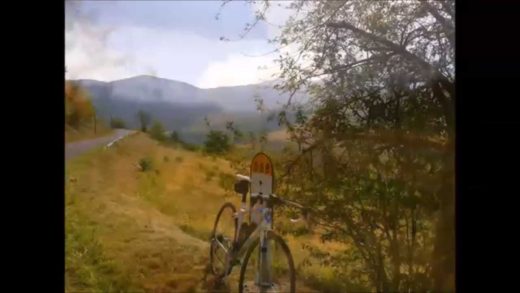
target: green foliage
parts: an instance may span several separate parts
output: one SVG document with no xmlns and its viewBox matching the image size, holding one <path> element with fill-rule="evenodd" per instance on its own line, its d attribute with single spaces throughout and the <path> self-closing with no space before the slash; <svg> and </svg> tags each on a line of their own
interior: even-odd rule
<svg viewBox="0 0 520 293">
<path fill-rule="evenodd" d="M 325 265 L 337 268 L 337 279 L 347 280 L 371 291 L 385 292 L 408 291 L 454 291 L 454 182 L 454 111 L 455 97 L 454 34 L 454 1 L 307 1 L 299 0 L 287 5 L 289 9 L 299 12 L 299 18 L 290 18 L 274 41 L 282 46 L 293 45 L 298 53 L 282 55 L 279 61 L 281 71 L 276 89 L 293 94 L 311 83 L 314 77 L 321 76 L 321 81 L 310 86 L 312 101 L 310 115 L 296 107 L 296 124 L 287 119 L 288 104 L 278 115 L 278 120 L 288 128 L 292 140 L 298 144 L 299 151 L 285 157 L 283 164 L 288 174 L 279 184 L 289 195 L 309 206 L 317 207 L 316 216 L 327 229 L 322 241 L 337 241 L 353 246 L 348 251 L 335 255 L 315 254 Z M 256 12 L 257 20 L 262 21 L 271 1 L 265 1 Z"/>
<path fill-rule="evenodd" d="M 221 172 L 219 174 L 219 186 L 228 191 L 233 191 L 234 189 L 235 176 L 234 175 Z"/>
<path fill-rule="evenodd" d="M 163 126 L 159 121 L 155 121 L 149 131 L 151 137 L 156 140 L 163 142 L 166 141 L 167 137 L 165 133 L 166 132 Z"/>
<path fill-rule="evenodd" d="M 138 163 L 139 166 L 141 171 L 144 172 L 150 171 L 153 170 L 154 166 L 153 159 L 150 157 L 146 157 L 141 159 L 140 159 Z"/>
<path fill-rule="evenodd" d="M 215 130 L 211 130 L 208 134 L 206 140 L 204 144 L 205 151 L 210 154 L 222 154 L 230 150 L 231 145 L 230 144 L 228 135 L 221 131 Z"/>
<path fill-rule="evenodd" d="M 111 118 L 110 123 L 111 128 L 117 129 L 121 129 L 126 128 L 126 124 L 125 121 L 119 118 Z"/>
<path fill-rule="evenodd" d="M 172 131 L 170 135 L 170 140 L 175 143 L 181 143 L 182 141 L 177 131 Z"/>
<path fill-rule="evenodd" d="M 151 119 L 151 118 L 150 114 L 142 110 L 140 110 L 139 112 L 138 110 L 137 116 L 139 120 L 141 128 L 141 131 L 146 132 L 147 132 L 149 123 L 150 123 Z"/>
<path fill-rule="evenodd" d="M 192 144 L 184 142 L 183 144 L 182 142 L 182 146 L 185 150 L 192 151 L 196 151 L 200 150 L 200 146 L 196 145 L 197 144 Z"/>
<path fill-rule="evenodd" d="M 74 290 L 96 292 L 140 292 L 135 286 L 132 281 L 127 278 L 119 267 L 105 256 L 102 244 L 98 241 L 95 229 L 80 215 L 77 212 L 67 209 L 66 233 L 65 258 L 66 256 L 65 281 L 66 291 L 70 291 Z"/>
<path fill-rule="evenodd" d="M 226 124 L 226 130 L 227 130 L 232 133 L 234 142 L 240 141 L 243 137 L 243 133 L 235 126 L 233 121 L 227 121 Z"/>
</svg>

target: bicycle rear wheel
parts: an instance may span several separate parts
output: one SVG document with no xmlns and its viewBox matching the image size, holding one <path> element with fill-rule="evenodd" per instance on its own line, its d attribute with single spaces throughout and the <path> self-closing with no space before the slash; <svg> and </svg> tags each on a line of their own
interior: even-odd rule
<svg viewBox="0 0 520 293">
<path fill-rule="evenodd" d="M 223 277 L 229 273 L 226 269 L 229 257 L 229 254 L 233 248 L 233 243 L 237 230 L 237 221 L 235 217 L 236 209 L 234 205 L 228 202 L 222 206 L 216 218 L 210 240 L 210 265 L 212 273 L 219 278 Z"/>
<path fill-rule="evenodd" d="M 286 292 L 295 293 L 295 275 L 294 262 L 290 251 L 287 245 L 279 235 L 271 231 L 268 231 L 266 237 L 264 248 L 260 246 L 259 240 L 255 241 L 248 249 L 245 255 L 243 263 L 241 267 L 239 283 L 239 293 L 254 292 Z M 260 259 L 268 265 L 261 268 Z"/>
</svg>

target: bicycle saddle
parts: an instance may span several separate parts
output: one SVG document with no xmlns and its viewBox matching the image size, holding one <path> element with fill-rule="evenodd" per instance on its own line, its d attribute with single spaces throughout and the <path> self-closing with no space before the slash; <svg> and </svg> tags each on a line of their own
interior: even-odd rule
<svg viewBox="0 0 520 293">
<path fill-rule="evenodd" d="M 236 180 L 234 186 L 235 192 L 239 193 L 240 194 L 245 194 L 249 191 L 249 187 L 250 179 L 248 176 L 237 174 L 236 176 Z"/>
<path fill-rule="evenodd" d="M 244 180 L 248 182 L 249 184 L 250 182 L 250 177 L 245 175 L 237 174 L 236 175 L 236 180 L 238 181 L 242 181 Z"/>
</svg>

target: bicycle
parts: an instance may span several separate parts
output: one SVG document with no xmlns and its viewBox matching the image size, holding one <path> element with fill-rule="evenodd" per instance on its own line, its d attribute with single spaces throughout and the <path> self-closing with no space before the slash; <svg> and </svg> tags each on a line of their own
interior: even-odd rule
<svg viewBox="0 0 520 293">
<path fill-rule="evenodd" d="M 294 293 L 296 284 L 294 262 L 289 248 L 283 239 L 273 229 L 273 206 L 283 204 L 304 210 L 302 205 L 283 199 L 273 194 L 251 193 L 250 198 L 250 206 L 248 210 L 246 203 L 251 181 L 249 177 L 242 175 L 237 175 L 237 179 L 234 190 L 242 196 L 241 207 L 238 212 L 233 203 L 227 202 L 222 206 L 217 215 L 211 236 L 210 253 L 210 264 L 212 273 L 218 278 L 223 278 L 229 275 L 235 265 L 240 265 L 239 292 L 289 292 Z M 223 232 L 217 231 L 218 225 L 222 222 L 226 212 L 230 212 L 232 227 L 229 231 Z M 288 269 L 280 268 L 281 256 L 286 258 Z M 249 224 L 244 222 L 244 216 L 249 212 L 250 218 Z M 249 261 L 253 263 L 252 272 L 247 270 Z M 224 258 L 219 258 L 217 252 L 223 252 Z M 217 269 L 218 260 L 222 266 L 221 270 Z M 288 276 L 277 276 L 284 273 Z M 281 252 L 282 256 L 274 255 Z M 258 247 L 258 253 L 254 252 Z"/>
</svg>

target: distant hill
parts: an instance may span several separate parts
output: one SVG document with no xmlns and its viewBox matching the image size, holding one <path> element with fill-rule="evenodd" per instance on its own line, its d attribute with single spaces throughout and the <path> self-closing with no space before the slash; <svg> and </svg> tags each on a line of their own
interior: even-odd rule
<svg viewBox="0 0 520 293">
<path fill-rule="evenodd" d="M 204 117 L 208 116 L 214 128 L 223 128 L 226 121 L 233 120 L 238 128 L 244 131 L 274 130 L 279 128 L 276 121 L 266 122 L 266 114 L 261 115 L 256 111 L 255 97 L 262 98 L 266 107 L 271 110 L 278 109 L 288 98 L 287 94 L 280 95 L 273 87 L 274 82 L 240 86 L 222 87 L 203 89 L 183 82 L 150 76 L 137 76 L 130 78 L 108 82 L 92 80 L 74 80 L 89 92 L 100 117 L 107 120 L 111 117 L 117 117 L 125 120 L 130 127 L 138 127 L 138 120 L 136 114 L 140 109 L 149 112 L 153 119 L 159 120 L 168 130 L 176 130 L 193 142 L 199 144 L 207 131 L 204 122 Z M 296 99 L 304 99 L 306 95 L 298 94 Z"/>
</svg>

